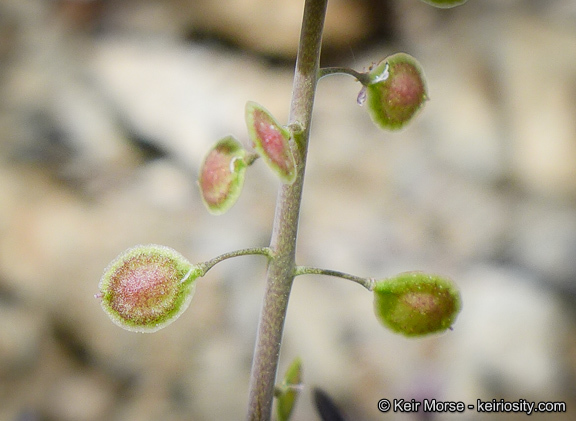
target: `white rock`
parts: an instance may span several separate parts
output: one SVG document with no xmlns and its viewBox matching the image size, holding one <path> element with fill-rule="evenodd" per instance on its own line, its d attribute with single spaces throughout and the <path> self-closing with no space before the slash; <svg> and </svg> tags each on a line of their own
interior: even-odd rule
<svg viewBox="0 0 576 421">
<path fill-rule="evenodd" d="M 451 361 L 449 366 L 451 380 L 445 395 L 469 403 L 475 403 L 477 399 L 509 397 L 514 399 L 543 400 L 558 400 L 562 396 L 562 384 L 558 381 L 563 368 L 559 355 L 565 344 L 567 321 L 560 302 L 549 290 L 537 285 L 529 275 L 510 268 L 480 266 L 473 269 L 460 284 L 462 289 L 463 307 L 450 338 L 454 342 L 446 350 L 445 358 Z M 474 414 L 468 410 L 468 417 Z"/>
</svg>

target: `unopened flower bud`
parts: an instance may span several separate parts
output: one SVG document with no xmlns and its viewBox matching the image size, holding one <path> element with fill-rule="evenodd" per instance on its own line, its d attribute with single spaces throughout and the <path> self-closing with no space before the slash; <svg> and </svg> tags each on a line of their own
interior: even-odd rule
<svg viewBox="0 0 576 421">
<path fill-rule="evenodd" d="M 101 299 L 101 306 L 114 323 L 127 330 L 138 332 L 154 332 L 164 327 L 177 319 L 188 306 L 194 293 L 195 281 L 201 274 L 199 268 L 191 263 L 180 254 L 171 248 L 153 245 L 137 246 L 127 250 L 121 254 L 106 268 L 99 285 L 100 293 L 96 296 Z"/>
<path fill-rule="evenodd" d="M 445 278 L 419 272 L 406 272 L 391 278 L 377 281 L 374 287 L 374 307 L 376 315 L 380 322 L 392 330 L 407 336 L 420 336 L 444 331 L 452 326 L 461 308 L 460 293 L 452 282 Z"/>
</svg>

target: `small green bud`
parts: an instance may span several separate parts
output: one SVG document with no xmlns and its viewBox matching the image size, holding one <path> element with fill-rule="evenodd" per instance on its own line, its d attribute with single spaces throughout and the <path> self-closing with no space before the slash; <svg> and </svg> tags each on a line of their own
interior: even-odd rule
<svg viewBox="0 0 576 421">
<path fill-rule="evenodd" d="M 426 86 L 422 70 L 418 62 L 408 54 L 398 53 L 388 57 L 376 65 L 368 74 L 370 81 L 366 86 L 366 92 L 368 108 L 371 117 L 375 124 L 386 130 L 397 130 L 403 128 L 423 105 L 427 99 Z"/>
<path fill-rule="evenodd" d="M 396 332 L 408 336 L 420 336 L 444 331 L 452 326 L 461 308 L 460 293 L 454 284 L 446 278 L 419 272 L 406 272 L 392 278 L 376 281 L 374 288 L 374 307 L 376 315 L 382 324 Z"/>
<path fill-rule="evenodd" d="M 296 174 L 296 166 L 294 157 L 291 150 L 289 141 L 291 137 L 290 131 L 280 125 L 270 113 L 262 106 L 254 102 L 249 101 L 246 105 L 246 122 L 248 130 L 253 146 L 256 151 L 264 160 L 269 167 L 276 173 L 283 183 L 290 184 L 295 180 Z"/>
<path fill-rule="evenodd" d="M 151 244 L 138 246 L 127 250 L 118 256 L 106 269 L 100 281 L 99 287 L 100 293 L 95 296 L 101 299 L 102 307 L 116 325 L 128 330 L 138 332 L 154 332 L 176 320 L 188 306 L 194 293 L 195 281 L 201 274 L 200 269 L 191 263 L 173 249 L 163 246 Z"/>
<path fill-rule="evenodd" d="M 227 211 L 237 200 L 241 192 L 244 181 L 246 169 L 248 165 L 245 159 L 246 151 L 238 141 L 232 136 L 228 136 L 217 142 L 207 155 L 200 170 L 199 179 L 199 185 L 203 201 L 209 211 L 214 214 L 221 214 Z"/>
<path fill-rule="evenodd" d="M 433 6 L 440 8 L 450 8 L 458 6 L 463 4 L 467 2 L 467 0 L 421 0 L 424 2 Z"/>
<path fill-rule="evenodd" d="M 280 386 L 276 388 L 277 408 L 277 417 L 278 421 L 288 421 L 290 418 L 294 408 L 302 386 L 302 364 L 300 358 L 295 358 L 287 370 Z"/>
</svg>

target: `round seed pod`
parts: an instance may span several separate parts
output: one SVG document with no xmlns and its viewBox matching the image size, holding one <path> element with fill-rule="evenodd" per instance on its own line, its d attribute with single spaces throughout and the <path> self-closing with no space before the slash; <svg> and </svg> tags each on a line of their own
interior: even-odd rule
<svg viewBox="0 0 576 421">
<path fill-rule="evenodd" d="M 100 293 L 96 296 L 101 299 L 101 306 L 115 324 L 127 330 L 138 332 L 154 332 L 176 320 L 189 305 L 195 289 L 195 281 L 201 274 L 199 267 L 193 265 L 179 253 L 172 249 L 164 246 L 151 244 L 137 246 L 122 253 L 106 268 L 99 284 Z"/>
<path fill-rule="evenodd" d="M 433 6 L 440 8 L 450 8 L 458 6 L 463 4 L 467 2 L 467 0 L 421 0 L 424 2 Z"/>
<path fill-rule="evenodd" d="M 235 204 L 242 190 L 246 170 L 248 165 L 245 160 L 246 152 L 240 143 L 232 136 L 227 136 L 216 143 L 209 152 L 205 158 L 201 167 L 198 182 L 203 201 L 210 213 L 217 215 L 224 213 Z"/>
<path fill-rule="evenodd" d="M 267 166 L 276 174 L 283 183 L 288 184 L 293 183 L 296 177 L 296 168 L 295 159 L 291 150 L 289 141 L 291 137 L 290 131 L 280 125 L 270 112 L 260 105 L 252 101 L 246 103 L 245 115 L 248 131 L 252 144 L 258 155 L 262 157 Z"/>
<path fill-rule="evenodd" d="M 451 328 L 461 308 L 461 300 L 459 291 L 451 281 L 443 277 L 417 272 L 405 272 L 394 277 L 375 282 L 374 290 L 374 309 L 377 317 L 382 324 L 396 332 L 408 336 L 421 336 L 434 333 L 439 333 Z"/>
<path fill-rule="evenodd" d="M 371 117 L 375 124 L 385 130 L 398 130 L 407 125 L 422 107 L 428 98 L 425 80 L 420 64 L 410 55 L 403 53 L 398 53 L 388 57 L 376 65 L 368 74 L 370 81 L 366 86 L 367 106 Z"/>
</svg>

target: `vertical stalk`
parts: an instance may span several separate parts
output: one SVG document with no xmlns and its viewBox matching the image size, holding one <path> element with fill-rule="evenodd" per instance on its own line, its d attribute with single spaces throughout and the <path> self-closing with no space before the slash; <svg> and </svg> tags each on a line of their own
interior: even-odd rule
<svg viewBox="0 0 576 421">
<path fill-rule="evenodd" d="M 266 421 L 271 418 L 272 402 L 281 343 L 288 302 L 295 271 L 295 252 L 300 208 L 311 119 L 318 74 L 322 34 L 328 0 L 306 0 L 295 72 L 289 124 L 299 124 L 303 131 L 296 135 L 292 145 L 297 167 L 297 177 L 293 184 L 282 186 L 278 197 L 270 247 L 274 256 L 268 265 L 266 288 L 259 324 L 254 357 L 251 374 L 249 404 L 247 421 Z"/>
</svg>

